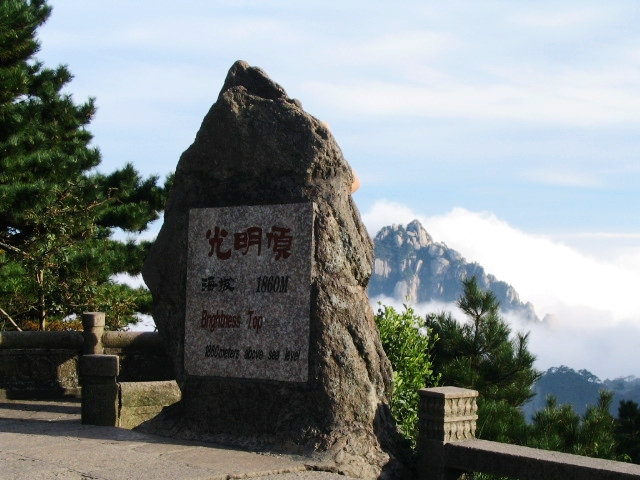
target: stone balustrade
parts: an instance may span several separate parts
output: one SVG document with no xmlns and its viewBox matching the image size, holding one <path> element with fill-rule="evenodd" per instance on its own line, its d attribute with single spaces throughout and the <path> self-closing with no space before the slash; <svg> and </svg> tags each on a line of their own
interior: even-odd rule
<svg viewBox="0 0 640 480">
<path fill-rule="evenodd" d="M 476 439 L 475 434 L 477 415 L 477 391 L 453 387 L 440 387 L 420 390 L 418 454 L 418 479 L 423 480 L 457 480 L 463 473 L 478 472 L 506 476 L 517 479 L 560 480 L 623 480 L 640 479 L 640 465 L 587 457 Z"/>
<path fill-rule="evenodd" d="M 104 316 L 92 313 L 83 316 L 84 332 L 0 332 L 0 379 L 14 390 L 9 390 L 0 382 L 0 397 L 8 391 L 20 394 L 22 398 L 34 398 L 43 393 L 57 395 L 80 394 L 78 370 L 82 387 L 82 423 L 132 428 L 159 413 L 162 408 L 180 400 L 180 391 L 175 381 L 122 381 L 122 362 L 139 366 L 141 357 L 157 364 L 153 355 L 164 349 L 158 334 L 150 332 L 104 332 Z M 418 454 L 418 479 L 423 480 L 453 480 L 468 472 L 481 472 L 521 479 L 640 480 L 640 465 L 586 457 L 475 439 L 478 391 L 454 387 L 440 387 L 420 390 Z M 172 370 L 161 365 L 165 372 Z M 129 376 L 141 375 L 133 371 Z"/>
<path fill-rule="evenodd" d="M 81 418 L 83 424 L 106 426 L 113 426 L 131 429 L 157 415 L 163 408 L 180 400 L 181 396 L 180 390 L 175 381 L 129 382 L 117 382 L 119 371 L 119 357 L 115 355 L 106 355 L 90 354 L 82 356 L 80 365 L 82 388 L 82 397 Z"/>
<path fill-rule="evenodd" d="M 159 332 L 139 332 L 105 331 L 105 314 L 100 312 L 89 312 L 82 315 L 83 331 L 0 331 L 0 398 L 79 398 L 81 393 L 79 378 L 80 359 L 83 355 L 110 354 L 119 356 L 118 382 L 156 381 L 170 380 L 174 378 L 173 364 L 167 354 Z"/>
<path fill-rule="evenodd" d="M 51 332 L 29 331 L 2 331 L 0 335 L 0 398 L 46 398 L 79 397 L 80 393 L 78 378 L 78 365 L 83 345 L 82 333 L 74 331 Z"/>
<path fill-rule="evenodd" d="M 83 424 L 106 426 L 116 426 L 118 417 L 117 413 L 119 404 L 117 378 L 119 371 L 119 358 L 115 355 L 88 354 L 81 357 L 80 364 L 82 391 L 81 419 Z"/>
<path fill-rule="evenodd" d="M 87 312 L 82 314 L 83 336 L 83 354 L 102 354 L 103 350 L 102 337 L 104 333 L 105 325 L 105 314 L 101 312 Z"/>
<path fill-rule="evenodd" d="M 445 442 L 475 438 L 475 434 L 477 415 L 477 403 L 478 391 L 454 387 L 438 387 L 420 390 L 419 418 L 421 419 L 420 428 L 420 434 L 426 439 Z"/>
</svg>

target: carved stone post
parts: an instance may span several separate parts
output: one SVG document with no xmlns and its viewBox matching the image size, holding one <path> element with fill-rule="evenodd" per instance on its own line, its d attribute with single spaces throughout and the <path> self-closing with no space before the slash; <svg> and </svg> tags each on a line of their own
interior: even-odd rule
<svg viewBox="0 0 640 480">
<path fill-rule="evenodd" d="M 82 314 L 83 336 L 84 337 L 83 350 L 83 355 L 99 354 L 103 353 L 102 337 L 104 332 L 105 322 L 105 313 L 99 312 L 86 312 Z"/>
<path fill-rule="evenodd" d="M 418 454 L 419 454 L 419 478 L 423 480 L 450 480 L 457 479 L 463 472 L 447 469 L 447 461 L 443 445 L 448 442 L 462 441 L 475 438 L 477 414 L 477 403 L 478 391 L 448 386 L 420 390 Z"/>
<path fill-rule="evenodd" d="M 82 390 L 81 419 L 83 424 L 106 426 L 118 426 L 118 385 L 116 381 L 119 371 L 119 357 L 115 355 L 83 355 L 80 360 L 80 366 Z"/>
</svg>

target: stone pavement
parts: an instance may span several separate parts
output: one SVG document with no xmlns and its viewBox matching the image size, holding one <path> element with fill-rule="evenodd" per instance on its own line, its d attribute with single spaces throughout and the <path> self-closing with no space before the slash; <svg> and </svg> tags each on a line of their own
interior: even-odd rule
<svg viewBox="0 0 640 480">
<path fill-rule="evenodd" d="M 300 458 L 262 454 L 230 449 L 206 443 L 177 440 L 116 428 L 85 425 L 80 424 L 80 404 L 76 402 L 13 400 L 0 400 L 0 479 L 5 480 L 148 480 L 224 480 L 240 478 L 249 478 L 257 480 L 354 480 L 336 473 L 317 471 Z"/>
</svg>

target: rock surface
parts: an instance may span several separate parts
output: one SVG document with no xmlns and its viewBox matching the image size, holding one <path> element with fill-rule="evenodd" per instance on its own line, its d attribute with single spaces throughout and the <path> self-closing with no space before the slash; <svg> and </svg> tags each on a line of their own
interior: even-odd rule
<svg viewBox="0 0 640 480">
<path fill-rule="evenodd" d="M 368 290 L 370 297 L 383 295 L 403 302 L 407 300 L 412 303 L 435 301 L 445 303 L 456 302 L 463 292 L 461 280 L 475 276 L 479 287 L 485 290 L 490 290 L 496 295 L 503 313 L 512 313 L 530 321 L 539 321 L 532 304 L 522 302 L 516 290 L 510 285 L 485 272 L 484 268 L 475 262 L 469 263 L 456 251 L 448 247 L 443 243 L 436 243 L 420 223 L 416 219 L 406 226 L 396 225 L 384 227 L 379 231 L 374 240 L 375 252 L 375 266 Z"/>
<path fill-rule="evenodd" d="M 261 70 L 237 61 L 231 68 L 219 96 L 205 118 L 193 144 L 181 155 L 161 231 L 144 266 L 143 276 L 154 297 L 154 320 L 172 355 L 183 394 L 182 403 L 145 427 L 157 432 L 170 427 L 170 433 L 249 447 L 318 455 L 336 471 L 362 478 L 400 478 L 404 473 L 396 427 L 387 404 L 392 386 L 392 371 L 379 339 L 365 289 L 372 271 L 373 246 L 349 192 L 354 176 L 329 130 L 320 121 L 303 111 L 299 101 L 288 98 L 283 88 L 269 79 Z M 187 226 L 189 208 L 296 203 L 315 202 L 314 246 L 311 291 L 309 382 L 296 383 L 185 376 L 183 368 Z"/>
</svg>

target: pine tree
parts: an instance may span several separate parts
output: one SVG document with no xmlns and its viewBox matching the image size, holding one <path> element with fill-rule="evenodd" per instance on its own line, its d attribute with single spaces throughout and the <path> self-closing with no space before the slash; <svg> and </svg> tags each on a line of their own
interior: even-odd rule
<svg viewBox="0 0 640 480">
<path fill-rule="evenodd" d="M 112 329 L 136 320 L 134 313 L 148 311 L 150 296 L 146 289 L 134 289 L 114 283 L 110 278 L 118 272 L 139 273 L 148 245 L 116 241 L 110 237 L 115 227 L 130 232 L 141 232 L 156 217 L 164 204 L 166 189 L 157 185 L 157 177 L 143 179 L 130 164 L 107 175 L 96 172 L 101 159 L 99 150 L 91 145 L 91 135 L 86 128 L 96 111 L 93 98 L 77 106 L 70 95 L 60 92 L 72 77 L 66 66 L 48 69 L 33 58 L 39 47 L 35 30 L 46 21 L 52 10 L 44 0 L 4 0 L 0 5 L 0 319 L 24 327 L 44 329 L 50 321 L 65 328 L 70 325 L 59 321 L 86 310 L 105 310 Z"/>
<path fill-rule="evenodd" d="M 610 413 L 610 409 L 613 397 L 613 392 L 602 390 L 595 405 L 590 405 L 583 416 L 576 446 L 574 453 L 585 456 L 617 460 L 615 429 L 616 423 L 614 418 Z"/>
<path fill-rule="evenodd" d="M 441 384 L 476 389 L 480 394 L 478 402 L 478 427 L 477 434 L 480 438 L 511 443 L 525 443 L 527 427 L 523 416 L 519 409 L 533 394 L 531 387 L 540 374 L 533 367 L 535 358 L 527 349 L 528 334 L 517 333 L 512 339 L 510 326 L 499 316 L 499 303 L 492 292 L 480 290 L 474 277 L 463 281 L 463 294 L 456 304 L 468 317 L 468 322 L 460 323 L 448 313 L 430 314 L 427 318 L 426 327 L 439 338 L 433 349 L 433 370 L 442 375 Z"/>
<path fill-rule="evenodd" d="M 619 405 L 615 431 L 618 448 L 617 452 L 621 458 L 625 458 L 636 464 L 640 464 L 640 407 L 636 402 L 629 400 L 622 400 Z"/>
<path fill-rule="evenodd" d="M 586 456 L 617 460 L 626 458 L 620 452 L 616 440 L 616 421 L 609 412 L 613 396 L 612 392 L 601 390 L 596 405 L 590 405 L 582 417 L 578 415 L 570 404 L 558 405 L 555 397 L 549 395 L 545 408 L 536 412 L 534 416 L 528 442 L 528 446 Z"/>
<path fill-rule="evenodd" d="M 570 404 L 566 404 L 558 405 L 557 399 L 553 396 L 549 395 L 546 400 L 546 404 L 545 408 L 536 411 L 533 417 L 532 429 L 528 443 L 530 446 L 547 450 L 566 452 L 572 452 L 578 441 L 580 423 L 581 419 Z"/>
</svg>

